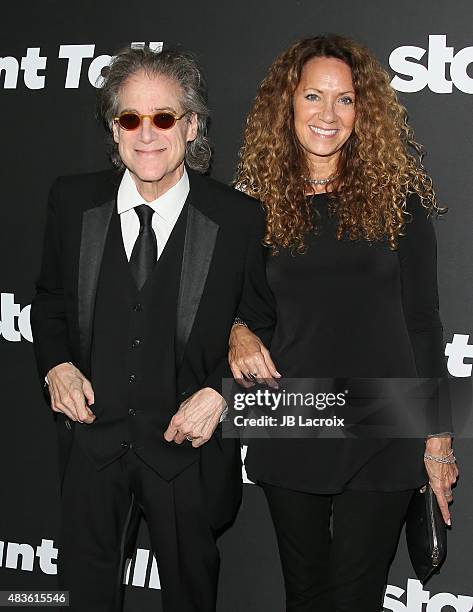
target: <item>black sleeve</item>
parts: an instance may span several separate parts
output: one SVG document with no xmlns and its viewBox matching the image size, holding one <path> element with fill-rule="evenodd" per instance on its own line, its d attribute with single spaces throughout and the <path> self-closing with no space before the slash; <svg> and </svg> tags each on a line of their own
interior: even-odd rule
<svg viewBox="0 0 473 612">
<path fill-rule="evenodd" d="M 266 280 L 266 258 L 268 249 L 262 245 L 265 229 L 264 216 L 262 212 L 254 217 L 249 237 L 245 263 L 244 278 L 240 301 L 236 315 L 246 321 L 249 328 L 257 334 L 266 346 L 270 345 L 276 318 L 273 295 Z M 233 378 L 227 355 L 221 361 L 216 369 L 207 379 L 204 385 L 211 387 L 220 393 L 223 378 Z"/>
<path fill-rule="evenodd" d="M 42 380 L 51 368 L 60 363 L 72 361 L 72 354 L 69 346 L 65 307 L 61 260 L 61 239 L 56 208 L 58 185 L 57 180 L 51 188 L 49 197 L 41 267 L 39 277 L 36 284 L 36 294 L 32 302 L 31 313 L 31 322 L 35 354 L 39 372 Z"/>
<path fill-rule="evenodd" d="M 262 242 L 265 231 L 265 215 L 259 214 L 254 225 L 252 238 L 249 243 L 245 272 L 244 288 L 238 310 L 237 316 L 246 322 L 251 330 L 257 335 L 269 349 L 276 321 L 276 307 L 273 294 L 268 284 L 266 274 L 266 261 L 269 254 L 269 248 L 263 246 Z"/>
<path fill-rule="evenodd" d="M 420 378 L 443 378 L 442 388 L 439 394 L 439 414 L 433 419 L 432 432 L 440 433 L 452 431 L 449 400 L 445 396 L 448 376 L 444 354 L 443 326 L 440 319 L 437 277 L 437 251 L 436 238 L 432 220 L 417 194 L 411 194 L 407 201 L 407 209 L 413 219 L 406 224 L 405 236 L 399 238 L 399 255 L 401 275 L 403 311 L 415 359 L 417 373 Z"/>
</svg>

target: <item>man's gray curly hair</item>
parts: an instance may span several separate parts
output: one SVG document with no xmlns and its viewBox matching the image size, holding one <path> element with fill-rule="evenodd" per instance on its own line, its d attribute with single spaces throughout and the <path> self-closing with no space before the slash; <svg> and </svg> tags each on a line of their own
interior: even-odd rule
<svg viewBox="0 0 473 612">
<path fill-rule="evenodd" d="M 190 168 L 202 173 L 207 171 L 210 163 L 211 151 L 207 135 L 207 125 L 209 114 L 207 103 L 207 88 L 202 72 L 195 58 L 188 52 L 176 47 L 166 48 L 160 52 L 151 50 L 148 46 L 137 48 L 126 48 L 113 57 L 109 66 L 102 71 L 103 83 L 99 90 L 98 111 L 107 129 L 112 137 L 113 118 L 119 114 L 119 96 L 120 90 L 128 79 L 139 72 L 143 72 L 150 76 L 157 75 L 162 75 L 174 80 L 181 87 L 182 95 L 180 102 L 182 106 L 182 112 L 188 112 L 187 118 L 189 122 L 191 113 L 195 113 L 197 117 L 197 137 L 186 145 L 185 161 Z M 116 167 L 123 168 L 124 166 L 118 152 L 118 147 L 112 138 L 111 160 Z"/>
</svg>

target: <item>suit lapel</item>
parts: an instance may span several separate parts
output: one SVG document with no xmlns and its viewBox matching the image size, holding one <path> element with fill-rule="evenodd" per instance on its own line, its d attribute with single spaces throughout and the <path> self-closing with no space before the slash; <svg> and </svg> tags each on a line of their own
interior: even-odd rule
<svg viewBox="0 0 473 612">
<path fill-rule="evenodd" d="M 188 212 L 182 264 L 178 300 L 176 327 L 176 362 L 178 369 L 182 362 L 184 351 L 192 329 L 203 292 L 214 250 L 219 226 L 190 202 Z"/>
<path fill-rule="evenodd" d="M 199 199 L 205 198 L 207 192 L 200 185 L 200 181 L 195 177 L 193 172 L 189 172 L 191 187 L 189 199 L 177 308 L 175 342 L 177 367 L 181 365 L 186 345 L 192 329 L 203 292 L 213 255 L 219 228 L 218 224 L 200 210 Z M 90 357 L 94 310 L 99 275 L 108 231 L 113 213 L 116 207 L 116 199 L 114 198 L 94 208 L 86 210 L 83 214 L 78 277 L 78 318 L 81 354 L 84 365 L 90 370 Z M 196 192 L 199 194 L 196 201 Z"/>
<path fill-rule="evenodd" d="M 78 318 L 81 354 L 83 362 L 89 370 L 93 316 L 97 286 L 105 243 L 112 214 L 116 206 L 116 200 L 111 200 L 95 208 L 83 212 L 78 279 Z"/>
</svg>

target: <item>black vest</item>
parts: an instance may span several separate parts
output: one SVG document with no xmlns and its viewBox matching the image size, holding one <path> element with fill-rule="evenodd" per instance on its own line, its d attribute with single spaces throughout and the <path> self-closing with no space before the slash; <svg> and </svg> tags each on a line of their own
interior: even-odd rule
<svg viewBox="0 0 473 612">
<path fill-rule="evenodd" d="M 177 305 L 187 214 L 187 203 L 179 217 L 153 272 L 139 292 L 133 279 L 124 249 L 118 212 L 112 215 L 99 276 L 94 316 L 91 363 L 91 377 L 96 401 L 92 407 L 97 417 L 93 424 L 76 424 L 75 430 L 80 443 L 100 469 L 131 449 L 139 455 L 164 478 L 171 478 L 198 455 L 190 445 L 178 445 L 166 442 L 162 436 L 178 407 L 174 342 Z"/>
</svg>

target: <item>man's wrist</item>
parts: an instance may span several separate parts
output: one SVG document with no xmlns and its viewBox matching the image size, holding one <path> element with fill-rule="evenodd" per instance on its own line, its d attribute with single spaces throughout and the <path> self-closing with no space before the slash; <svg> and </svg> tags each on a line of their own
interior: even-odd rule
<svg viewBox="0 0 473 612">
<path fill-rule="evenodd" d="M 225 418 L 228 412 L 228 406 L 223 396 L 217 390 L 212 387 L 206 387 L 206 389 L 210 389 L 221 398 L 222 402 L 221 412 L 220 415 L 219 419 L 219 423 L 223 421 Z"/>
<path fill-rule="evenodd" d="M 45 377 L 45 382 L 49 387 L 49 382 L 47 374 Z M 71 362 L 64 362 L 62 363 L 67 363 L 71 365 L 75 365 Z M 53 368 L 52 368 L 47 372 L 49 373 Z M 61 364 L 56 364 L 59 365 L 63 365 Z M 56 367 L 58 366 L 53 366 Z"/>
</svg>

